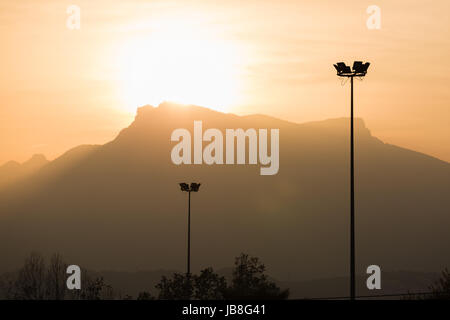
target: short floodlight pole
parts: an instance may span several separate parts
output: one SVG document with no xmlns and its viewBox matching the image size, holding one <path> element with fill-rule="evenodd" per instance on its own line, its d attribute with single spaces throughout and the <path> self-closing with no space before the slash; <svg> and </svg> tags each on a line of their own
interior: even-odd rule
<svg viewBox="0 0 450 320">
<path fill-rule="evenodd" d="M 179 183 L 181 190 L 188 193 L 188 220 L 187 241 L 187 276 L 190 277 L 190 238 L 191 214 L 191 209 L 190 211 L 191 203 L 191 192 L 198 192 L 201 184 L 199 183 L 191 183 L 190 186 L 186 183 Z"/>
<path fill-rule="evenodd" d="M 342 62 L 340 62 L 334 65 L 338 76 L 350 78 L 351 86 L 351 99 L 350 122 L 350 296 L 351 300 L 354 300 L 356 296 L 356 272 L 355 241 L 355 226 L 354 183 L 354 101 L 353 97 L 354 87 L 354 77 L 364 77 L 370 64 L 367 61 L 364 65 L 361 61 L 355 61 L 353 65 L 353 70 L 352 70 Z"/>
</svg>

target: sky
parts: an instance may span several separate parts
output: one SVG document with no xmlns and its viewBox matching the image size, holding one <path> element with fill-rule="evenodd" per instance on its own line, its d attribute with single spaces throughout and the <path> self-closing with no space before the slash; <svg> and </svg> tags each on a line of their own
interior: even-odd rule
<svg viewBox="0 0 450 320">
<path fill-rule="evenodd" d="M 356 60 L 371 61 L 369 72 L 363 81 L 355 80 L 355 115 L 364 119 L 372 134 L 385 142 L 422 152 L 450 162 L 450 23 L 448 17 L 450 2 L 446 0 L 424 1 L 411 0 L 383 1 L 344 0 L 340 1 L 252 1 L 184 1 L 26 0 L 1 0 L 0 5 L 0 164 L 10 160 L 22 162 L 39 152 L 52 159 L 78 144 L 100 144 L 112 140 L 120 130 L 132 122 L 137 107 L 147 104 L 156 105 L 165 100 L 208 107 L 216 110 L 243 115 L 255 113 L 264 114 L 299 123 L 348 116 L 350 88 L 336 76 L 333 63 L 343 61 L 349 64 Z M 371 4 L 380 7 L 380 29 L 369 29 L 366 23 L 371 14 L 366 11 Z M 80 11 L 80 28 L 71 29 L 66 24 L 73 25 L 74 11 L 67 10 L 74 4 Z"/>
</svg>

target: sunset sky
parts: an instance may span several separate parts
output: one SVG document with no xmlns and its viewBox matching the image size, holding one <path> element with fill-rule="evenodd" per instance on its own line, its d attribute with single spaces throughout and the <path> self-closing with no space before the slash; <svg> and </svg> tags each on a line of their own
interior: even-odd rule
<svg viewBox="0 0 450 320">
<path fill-rule="evenodd" d="M 0 102 L 0 164 L 9 160 L 24 161 L 36 153 L 44 153 L 50 160 L 78 144 L 104 143 L 114 138 L 118 132 L 132 121 L 137 107 L 147 104 L 157 105 L 164 100 L 200 105 L 240 115 L 259 113 L 297 122 L 302 122 L 348 116 L 350 87 L 341 85 L 332 64 L 339 61 L 350 63 L 354 60 L 370 61 L 372 65 L 364 81 L 355 80 L 356 116 L 362 117 L 373 134 L 384 141 L 432 155 L 450 162 L 450 0 L 423 1 L 408 0 L 400 1 L 330 1 L 245 1 L 229 0 L 225 1 L 61 0 L 2 0 L 0 4 Z M 374 4 L 381 8 L 381 30 L 369 30 L 366 25 L 368 6 Z M 69 15 L 66 11 L 71 4 L 81 8 L 81 29 L 72 31 L 65 25 Z"/>
</svg>

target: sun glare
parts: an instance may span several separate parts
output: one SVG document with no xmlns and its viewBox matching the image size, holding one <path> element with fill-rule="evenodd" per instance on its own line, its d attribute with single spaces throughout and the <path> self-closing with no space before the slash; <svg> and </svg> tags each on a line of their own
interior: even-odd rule
<svg viewBox="0 0 450 320">
<path fill-rule="evenodd" d="M 197 30 L 181 23 L 167 23 L 153 27 L 148 34 L 136 37 L 122 45 L 119 57 L 120 81 L 120 91 L 126 108 L 133 113 L 138 106 L 149 104 L 156 106 L 163 101 L 170 101 L 185 104 L 194 104 L 213 108 L 224 112 L 237 100 L 238 78 L 237 73 L 238 57 L 236 48 L 233 44 L 202 30 Z"/>
</svg>

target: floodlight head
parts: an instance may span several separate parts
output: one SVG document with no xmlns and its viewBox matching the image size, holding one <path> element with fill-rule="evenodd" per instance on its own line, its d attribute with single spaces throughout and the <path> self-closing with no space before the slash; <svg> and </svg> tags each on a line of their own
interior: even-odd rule
<svg viewBox="0 0 450 320">
<path fill-rule="evenodd" d="M 366 72 L 367 72 L 369 65 L 370 67 L 370 62 L 366 62 L 363 66 L 363 71 Z"/>
<path fill-rule="evenodd" d="M 364 63 L 364 64 L 360 61 L 355 61 L 353 65 L 353 70 L 356 76 L 365 76 L 365 75 L 370 64 L 369 62 Z"/>
<path fill-rule="evenodd" d="M 182 191 L 189 191 L 189 185 L 186 183 L 179 183 L 181 190 Z"/>
<path fill-rule="evenodd" d="M 347 74 L 352 72 L 350 66 L 345 66 L 342 72 L 343 73 Z"/>
<path fill-rule="evenodd" d="M 369 67 L 370 63 L 368 62 L 364 63 L 361 61 L 354 61 L 352 69 L 343 62 L 339 62 L 335 64 L 334 65 L 334 66 L 337 71 L 337 75 L 341 77 L 362 77 L 366 75 L 368 67 Z"/>
<path fill-rule="evenodd" d="M 199 183 L 191 183 L 190 190 L 194 192 L 198 192 L 199 188 L 201 184 Z"/>
<path fill-rule="evenodd" d="M 343 62 L 339 62 L 338 61 L 337 66 L 336 68 L 339 74 L 343 72 L 346 66 L 347 65 Z"/>
<path fill-rule="evenodd" d="M 334 65 L 334 66 L 337 71 L 337 75 L 340 76 L 347 76 L 352 73 L 350 67 L 346 66 L 347 65 L 343 62 L 339 62 Z"/>
<path fill-rule="evenodd" d="M 354 61 L 353 66 L 353 71 L 357 73 L 363 72 L 362 71 L 363 65 L 362 61 Z"/>
</svg>

